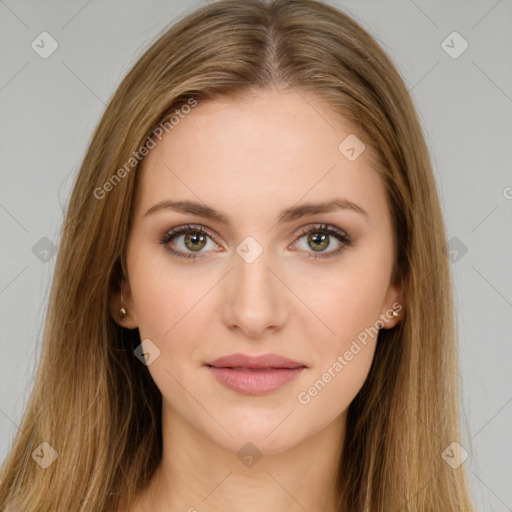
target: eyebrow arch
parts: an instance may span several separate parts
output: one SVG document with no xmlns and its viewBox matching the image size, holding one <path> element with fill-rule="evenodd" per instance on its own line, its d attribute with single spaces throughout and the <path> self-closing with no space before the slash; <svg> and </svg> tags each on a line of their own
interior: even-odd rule
<svg viewBox="0 0 512 512">
<path fill-rule="evenodd" d="M 326 202 L 306 203 L 285 209 L 279 215 L 278 223 L 291 222 L 302 217 L 322 213 L 326 213 L 341 209 L 354 211 L 369 219 L 369 214 L 360 206 L 348 200 L 340 198 L 336 198 Z M 159 211 L 168 210 L 192 214 L 215 220 L 231 229 L 231 223 L 227 215 L 204 204 L 188 200 L 172 201 L 174 200 L 163 200 L 150 208 L 144 215 L 144 217 Z"/>
</svg>

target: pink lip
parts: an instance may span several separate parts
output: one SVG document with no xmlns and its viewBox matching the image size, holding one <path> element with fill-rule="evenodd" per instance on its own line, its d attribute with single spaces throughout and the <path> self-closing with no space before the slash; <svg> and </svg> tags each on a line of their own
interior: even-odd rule
<svg viewBox="0 0 512 512">
<path fill-rule="evenodd" d="M 278 389 L 294 379 L 307 368 L 305 364 L 282 357 L 275 354 L 267 354 L 255 357 L 242 354 L 233 354 L 205 364 L 207 367 L 221 384 L 239 393 L 250 395 L 261 395 Z"/>
</svg>

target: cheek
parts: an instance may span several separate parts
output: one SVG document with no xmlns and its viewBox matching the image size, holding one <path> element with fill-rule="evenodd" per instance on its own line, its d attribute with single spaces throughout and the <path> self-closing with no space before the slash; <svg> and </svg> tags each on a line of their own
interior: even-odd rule
<svg viewBox="0 0 512 512">
<path fill-rule="evenodd" d="M 393 260 L 392 247 L 386 238 L 380 241 L 375 238 L 372 244 L 363 251 L 359 251 L 342 270 L 336 280 L 335 291 L 337 298 L 339 325 L 344 328 L 349 327 L 350 333 L 353 337 L 358 334 L 354 329 L 360 331 L 368 327 L 374 326 L 381 313 L 390 282 Z M 332 307 L 330 313 L 335 315 Z"/>
<path fill-rule="evenodd" d="M 355 253 L 346 259 L 333 273 L 337 277 L 322 281 L 323 286 L 315 288 L 304 286 L 303 292 L 308 294 L 306 300 L 324 324 L 323 327 L 313 315 L 302 318 L 305 323 L 304 330 L 311 333 L 310 338 L 318 341 L 312 346 L 317 358 L 309 381 L 302 389 L 303 400 L 298 396 L 298 402 L 308 408 L 308 415 L 322 414 L 322 407 L 326 407 L 332 417 L 346 408 L 357 394 L 366 380 L 373 358 L 378 336 L 379 318 L 388 287 L 392 263 L 392 248 L 382 242 L 364 252 Z M 313 332 L 324 332 L 321 336 Z"/>
<path fill-rule="evenodd" d="M 373 333 L 378 326 L 379 315 L 384 312 L 382 308 L 388 289 L 391 265 L 387 258 L 378 253 L 366 258 L 358 255 L 343 262 L 328 278 L 316 279 L 318 286 L 312 287 L 309 277 L 301 285 L 301 295 L 316 315 L 302 316 L 304 322 L 309 322 L 308 330 L 312 331 L 315 324 L 322 340 L 315 349 L 324 355 L 332 356 L 338 353 L 342 353 L 349 348 L 351 341 L 359 337 L 363 339 L 370 336 L 368 332 Z"/>
<path fill-rule="evenodd" d="M 331 282 L 327 293 L 315 294 L 309 298 L 322 321 L 328 326 L 329 330 L 321 326 L 316 318 L 307 320 L 313 343 L 312 348 L 316 356 L 309 378 L 304 384 L 296 398 L 299 406 L 304 408 L 303 414 L 312 421 L 319 417 L 326 424 L 347 409 L 365 382 L 374 356 L 378 335 L 380 309 L 387 289 L 387 272 L 378 266 L 372 269 L 362 261 L 337 274 L 336 283 Z M 314 334 L 313 324 L 325 332 L 321 337 Z"/>
<path fill-rule="evenodd" d="M 322 424 L 327 425 L 347 409 L 363 385 L 368 375 L 374 353 L 375 343 L 364 344 L 357 342 L 347 348 L 351 356 L 350 362 L 344 355 L 340 354 L 340 358 L 331 358 L 326 366 L 311 381 L 308 387 L 301 389 L 297 396 L 297 403 L 303 417 L 315 423 L 321 419 Z M 347 351 L 342 353 L 346 355 Z"/>
<path fill-rule="evenodd" d="M 160 352 L 158 358 L 147 369 L 166 400 L 176 405 L 187 403 L 187 395 L 183 393 L 180 383 L 191 389 L 199 361 L 200 349 L 205 337 L 204 326 L 211 324 L 206 317 L 206 309 L 208 305 L 208 291 L 213 287 L 212 278 L 191 279 L 191 272 L 182 272 L 174 266 L 171 271 L 171 265 L 163 258 L 151 258 L 140 257 L 137 265 L 133 266 L 130 280 L 141 340 L 150 339 L 158 348 Z M 189 403 L 187 407 L 193 407 L 193 403 Z"/>
<path fill-rule="evenodd" d="M 163 248 L 149 246 L 148 241 L 141 241 L 139 245 L 142 249 L 129 252 L 128 265 L 132 298 L 137 318 L 141 339 L 149 338 L 159 347 L 161 351 L 175 354 L 182 349 L 182 345 L 190 347 L 190 341 L 195 338 L 193 328 L 201 322 L 196 318 L 202 308 L 195 307 L 208 290 L 208 283 L 201 279 L 190 280 L 190 273 L 182 272 L 177 267 L 170 264 L 170 256 L 166 254 Z M 134 242 L 134 248 L 138 246 Z"/>
<path fill-rule="evenodd" d="M 316 302 L 318 309 L 321 313 L 321 317 L 330 329 L 326 331 L 327 349 L 330 353 L 342 353 L 349 348 L 352 341 L 358 339 L 371 341 L 371 336 L 367 333 L 373 333 L 378 327 L 377 321 L 381 312 L 380 308 L 385 295 L 385 290 L 380 288 L 375 281 L 368 281 L 356 280 L 354 275 L 351 278 L 336 286 L 330 297 Z"/>
</svg>

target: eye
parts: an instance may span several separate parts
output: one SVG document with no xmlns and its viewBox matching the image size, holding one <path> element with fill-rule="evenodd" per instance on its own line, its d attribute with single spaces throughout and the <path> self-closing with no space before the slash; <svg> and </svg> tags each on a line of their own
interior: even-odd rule
<svg viewBox="0 0 512 512">
<path fill-rule="evenodd" d="M 311 252 L 307 249 L 313 249 L 313 252 L 308 255 L 308 258 L 322 258 L 331 257 L 337 255 L 347 246 L 351 246 L 352 242 L 347 234 L 334 226 L 323 224 L 302 228 L 299 234 L 299 238 L 292 245 L 292 247 L 299 245 L 300 240 L 307 237 L 306 246 L 298 247 L 305 252 Z M 212 239 L 212 235 L 205 227 L 198 225 L 183 225 L 174 228 L 165 233 L 160 239 L 160 243 L 172 254 L 179 257 L 190 259 L 195 259 L 199 257 L 201 252 L 208 252 L 203 250 L 208 244 L 208 239 Z M 338 249 L 326 252 L 325 249 L 331 245 L 333 236 L 339 245 Z M 218 246 L 212 241 L 213 247 L 209 249 L 214 249 Z M 174 242 L 178 247 L 177 250 L 170 242 Z"/>
<path fill-rule="evenodd" d="M 185 258 L 193 259 L 198 257 L 197 253 L 201 252 L 203 248 L 207 246 L 208 238 L 212 238 L 210 232 L 202 226 L 196 225 L 183 225 L 172 229 L 164 234 L 160 241 L 171 254 Z M 174 249 L 169 242 L 178 240 L 182 238 L 179 244 L 179 250 Z"/>
<path fill-rule="evenodd" d="M 335 256 L 342 252 L 345 247 L 352 245 L 351 239 L 345 232 L 333 226 L 323 224 L 319 225 L 311 226 L 301 230 L 299 240 L 293 244 L 295 245 L 306 237 L 305 246 L 298 247 L 307 252 L 312 249 L 313 253 L 308 254 L 307 258 L 325 258 Z M 325 249 L 331 245 L 333 236 L 337 242 L 339 247 L 337 249 L 326 252 Z"/>
</svg>

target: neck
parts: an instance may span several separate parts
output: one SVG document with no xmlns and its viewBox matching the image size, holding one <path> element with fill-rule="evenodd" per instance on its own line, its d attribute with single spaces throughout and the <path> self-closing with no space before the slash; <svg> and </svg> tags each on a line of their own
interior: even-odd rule
<svg viewBox="0 0 512 512">
<path fill-rule="evenodd" d="M 297 445 L 278 453 L 268 454 L 253 453 L 249 447 L 243 448 L 237 453 L 226 449 L 203 435 L 168 406 L 164 400 L 162 417 L 163 452 L 162 461 L 140 500 L 143 505 L 139 510 L 201 512 L 207 510 L 213 512 L 228 512 L 232 511 L 259 512 L 266 510 L 336 512 L 336 481 L 341 454 L 346 414 L 338 417 L 319 432 Z"/>
</svg>

